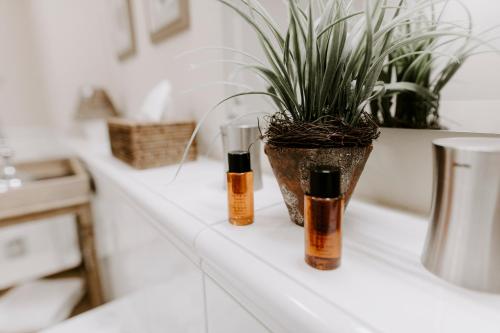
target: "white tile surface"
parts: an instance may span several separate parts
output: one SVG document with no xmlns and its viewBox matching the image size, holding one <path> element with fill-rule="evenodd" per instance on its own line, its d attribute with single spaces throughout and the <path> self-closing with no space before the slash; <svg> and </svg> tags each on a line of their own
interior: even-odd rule
<svg viewBox="0 0 500 333">
<path fill-rule="evenodd" d="M 194 218 L 188 213 L 189 209 L 181 209 L 173 203 L 165 199 L 162 195 L 147 187 L 140 177 L 142 171 L 135 170 L 110 156 L 109 152 L 98 150 L 82 145 L 75 144 L 74 149 L 84 161 L 92 174 L 98 179 L 102 179 L 101 184 L 105 189 L 110 182 L 128 198 L 130 204 L 140 208 L 161 228 L 167 232 L 175 235 L 175 240 L 184 243 L 187 247 L 192 247 L 195 237 L 207 226 L 203 222 Z M 105 202 L 112 207 L 116 203 L 114 199 L 110 199 Z M 97 190 L 99 195 L 100 185 L 97 181 Z"/>
<path fill-rule="evenodd" d="M 172 166 L 144 171 L 136 175 L 137 179 L 146 186 L 177 206 L 188 211 L 194 217 L 206 224 L 213 224 L 227 219 L 227 193 L 222 186 L 223 176 L 223 162 L 201 158 L 196 162 L 185 163 L 176 179 L 172 182 L 179 166 Z M 256 211 L 268 207 L 281 201 L 281 194 L 275 190 L 277 186 L 276 180 L 272 177 L 268 175 L 263 175 L 264 188 L 254 193 L 255 205 Z"/>
<path fill-rule="evenodd" d="M 270 178 L 264 190 L 256 193 L 257 211 L 255 225 L 243 228 L 233 227 L 226 222 L 225 194 L 219 186 L 221 174 L 219 163 L 202 159 L 186 165 L 182 174 L 175 183 L 167 185 L 176 168 L 170 167 L 144 171 L 133 170 L 104 152 L 98 154 L 82 151 L 82 155 L 89 164 L 93 172 L 100 173 L 124 193 L 130 202 L 117 205 L 119 220 L 134 215 L 126 210 L 125 206 L 132 206 L 146 213 L 144 221 L 158 230 L 174 244 L 179 241 L 191 253 L 202 260 L 201 269 L 261 323 L 273 332 L 385 332 L 467 333 L 474 331 L 498 333 L 500 325 L 500 296 L 476 293 L 450 285 L 434 277 L 422 268 L 419 258 L 428 223 L 420 218 L 358 202 L 351 203 L 346 221 L 343 263 L 339 270 L 328 272 L 315 271 L 303 262 L 303 229 L 290 223 L 275 181 Z M 127 245 L 135 227 L 129 220 L 120 233 Z M 210 308 L 208 313 L 217 318 L 220 314 Z M 231 327 L 232 322 L 223 323 Z"/>
<path fill-rule="evenodd" d="M 303 230 L 289 222 L 284 206 L 278 206 L 258 212 L 255 224 L 243 230 L 235 228 L 225 223 L 220 224 L 213 230 L 228 242 L 242 248 L 252 256 L 282 274 L 283 281 L 294 281 L 297 285 L 322 299 L 331 306 L 331 320 L 335 320 L 335 311 L 346 313 L 352 318 L 365 323 L 369 330 L 383 332 L 468 332 L 480 328 L 481 332 L 497 332 L 500 325 L 500 296 L 477 293 L 453 286 L 436 278 L 426 271 L 420 263 L 420 255 L 425 235 L 427 223 L 422 219 L 352 201 L 345 224 L 345 242 L 342 267 L 336 271 L 324 272 L 312 269 L 303 262 L 304 249 Z M 206 252 L 204 242 L 217 236 L 208 236 L 212 231 L 208 231 L 198 239 L 205 255 L 217 266 L 223 259 L 217 257 L 217 253 Z M 222 268 L 233 274 L 240 266 L 226 262 Z M 275 288 L 279 281 L 258 286 L 264 290 Z M 228 256 L 225 261 L 236 259 Z M 319 311 L 308 307 L 307 311 Z"/>
<path fill-rule="evenodd" d="M 197 242 L 197 247 L 201 256 L 203 257 L 204 271 L 227 289 L 235 290 L 239 301 L 247 306 L 256 316 L 276 333 L 329 332 L 354 332 L 358 333 L 375 332 L 367 325 L 350 314 L 328 303 L 325 299 L 314 294 L 292 279 L 284 274 L 280 268 L 290 263 L 286 262 L 277 267 L 266 264 L 254 251 L 249 251 L 238 245 L 238 242 L 212 230 L 207 230 L 200 235 Z M 235 233 L 241 234 L 243 228 L 234 228 Z M 264 244 L 255 244 L 260 248 Z"/>
<path fill-rule="evenodd" d="M 201 333 L 205 332 L 203 308 L 203 302 L 201 272 L 189 276 L 185 276 L 169 283 L 144 290 L 119 300 L 107 304 L 95 310 L 86 313 L 50 329 L 41 332 L 44 333 L 159 333 L 172 332 Z M 196 289 L 191 286 L 200 287 Z"/>
<path fill-rule="evenodd" d="M 267 333 L 271 331 L 249 312 L 235 299 L 210 278 L 206 276 L 205 281 L 205 289 L 207 306 L 208 328 L 208 333 Z"/>
</svg>

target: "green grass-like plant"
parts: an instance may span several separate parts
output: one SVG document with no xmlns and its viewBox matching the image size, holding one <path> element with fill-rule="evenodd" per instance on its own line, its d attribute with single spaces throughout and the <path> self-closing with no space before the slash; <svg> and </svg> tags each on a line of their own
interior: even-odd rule
<svg viewBox="0 0 500 333">
<path fill-rule="evenodd" d="M 383 94 L 387 88 L 381 77 L 389 56 L 399 52 L 405 53 L 405 48 L 418 43 L 431 41 L 437 37 L 454 35 L 447 29 L 420 29 L 408 34 L 397 33 L 417 14 L 447 0 L 399 0 L 396 5 L 389 5 L 388 0 L 365 0 L 365 10 L 355 11 L 347 0 L 283 0 L 288 6 L 288 26 L 283 30 L 258 0 L 218 0 L 239 15 L 255 32 L 267 59 L 261 60 L 254 56 L 238 50 L 229 50 L 241 54 L 251 62 L 229 61 L 245 70 L 250 70 L 267 83 L 268 89 L 243 91 L 227 97 L 205 113 L 199 121 L 188 145 L 190 146 L 206 118 L 223 104 L 231 99 L 251 95 L 260 95 L 271 98 L 276 108 L 272 112 L 264 135 L 267 143 L 280 146 L 313 148 L 322 147 L 368 146 L 379 136 L 378 125 L 368 110 L 370 103 Z M 417 84 L 405 84 L 405 90 L 423 93 Z M 183 163 L 189 150 L 185 149 Z"/>
<path fill-rule="evenodd" d="M 422 129 L 440 129 L 439 106 L 441 91 L 450 81 L 469 57 L 476 53 L 478 48 L 482 46 L 488 46 L 488 41 L 480 39 L 473 35 L 471 15 L 467 8 L 463 7 L 466 14 L 465 24 L 461 25 L 443 21 L 442 18 L 448 3 L 447 1 L 437 14 L 434 6 L 422 11 L 414 12 L 414 17 L 398 27 L 394 32 L 395 37 L 418 35 L 423 31 L 432 32 L 438 30 L 448 33 L 442 35 L 408 44 L 389 54 L 384 68 L 381 73 L 380 80 L 385 82 L 387 88 L 384 94 L 371 102 L 371 110 L 373 117 L 380 126 Z"/>
<path fill-rule="evenodd" d="M 367 111 L 367 106 L 384 92 L 385 86 L 380 79 L 389 58 L 395 54 L 403 54 L 414 45 L 432 43 L 436 38 L 449 35 L 449 31 L 440 27 L 416 29 L 408 34 L 401 33 L 416 13 L 424 11 L 440 1 L 423 0 L 413 1 L 411 6 L 406 0 L 400 0 L 397 6 L 389 6 L 386 0 L 366 1 L 365 11 L 354 11 L 348 2 L 343 0 L 322 0 L 303 2 L 295 0 L 288 0 L 289 23 L 284 33 L 258 0 L 218 0 L 232 9 L 253 28 L 265 54 L 266 62 L 252 63 L 245 66 L 266 81 L 270 88 L 266 91 L 245 92 L 235 95 L 256 94 L 271 96 L 276 106 L 276 111 L 270 118 L 266 137 L 269 144 L 306 147 L 326 147 L 352 145 L 368 145 L 379 135 L 375 124 Z M 418 85 L 407 85 L 406 90 L 420 92 Z"/>
</svg>

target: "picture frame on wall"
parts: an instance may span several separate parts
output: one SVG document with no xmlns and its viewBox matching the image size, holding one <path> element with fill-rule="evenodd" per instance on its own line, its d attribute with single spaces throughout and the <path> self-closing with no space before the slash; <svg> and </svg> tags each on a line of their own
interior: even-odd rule
<svg viewBox="0 0 500 333">
<path fill-rule="evenodd" d="M 147 19 L 149 27 L 150 38 L 153 43 L 159 43 L 170 37 L 188 29 L 190 25 L 189 0 L 144 0 L 146 4 Z"/>
<path fill-rule="evenodd" d="M 115 51 L 117 56 L 120 61 L 124 61 L 132 56 L 136 53 L 136 42 L 132 9 L 132 0 L 112 0 L 112 6 L 114 33 Z"/>
</svg>

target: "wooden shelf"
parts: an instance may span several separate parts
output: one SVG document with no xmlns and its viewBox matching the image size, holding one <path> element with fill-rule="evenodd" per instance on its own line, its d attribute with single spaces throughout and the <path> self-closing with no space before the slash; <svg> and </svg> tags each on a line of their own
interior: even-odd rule
<svg viewBox="0 0 500 333">
<path fill-rule="evenodd" d="M 90 204 L 91 194 L 91 179 L 81 164 L 77 159 L 60 159 L 58 160 L 33 162 L 16 165 L 20 173 L 29 176 L 24 185 L 18 189 L 11 190 L 0 194 L 0 228 L 2 227 L 34 221 L 60 215 L 72 214 L 76 215 L 79 245 L 82 256 L 82 264 L 77 268 L 52 275 L 47 278 L 56 278 L 76 276 L 84 277 L 86 294 L 83 300 L 75 309 L 74 314 L 80 313 L 103 304 L 103 298 L 100 277 L 95 249 L 95 245 L 92 216 Z M 0 296 L 6 291 L 0 291 Z"/>
</svg>

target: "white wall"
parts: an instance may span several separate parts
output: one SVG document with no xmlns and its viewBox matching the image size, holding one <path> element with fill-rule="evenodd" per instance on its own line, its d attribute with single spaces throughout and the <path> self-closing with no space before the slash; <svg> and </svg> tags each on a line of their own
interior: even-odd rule
<svg viewBox="0 0 500 333">
<path fill-rule="evenodd" d="M 441 111 L 443 121 L 451 130 L 493 133 L 500 133 L 500 83 L 498 79 L 498 73 L 500 69 L 500 53 L 479 54 L 469 58 L 447 87 L 443 91 L 443 99 Z M 474 31 L 478 34 L 499 24 L 500 2 L 485 0 L 463 0 L 463 2 L 471 12 Z M 449 12 L 448 16 L 450 20 L 464 18 L 464 10 L 452 1 L 449 6 Z M 500 36 L 500 29 L 496 28 L 492 33 L 478 37 L 485 39 Z M 500 50 L 500 37 L 491 42 L 492 46 Z"/>
<path fill-rule="evenodd" d="M 45 100 L 42 88 L 43 84 L 40 74 L 40 69 L 33 38 L 31 21 L 28 16 L 29 10 L 27 1 L 0 0 L 0 120 L 0 131 L 3 126 L 29 126 L 46 125 L 48 122 L 47 118 Z"/>
<path fill-rule="evenodd" d="M 67 130 L 70 126 L 74 112 L 77 106 L 79 90 L 82 85 L 93 84 L 108 88 L 113 87 L 113 60 L 110 47 L 106 40 L 109 31 L 102 28 L 107 16 L 105 1 L 93 0 L 80 1 L 76 0 L 20 0 L 28 3 L 28 13 L 32 20 L 34 37 L 44 80 L 44 91 L 47 97 L 50 119 L 53 126 L 61 130 Z"/>
<path fill-rule="evenodd" d="M 144 0 L 132 0 L 132 9 L 138 53 L 121 63 L 118 59 L 113 48 L 113 15 L 110 2 L 99 0 L 28 0 L 35 27 L 35 37 L 45 80 L 45 85 L 52 123 L 58 128 L 66 132 L 72 129 L 73 119 L 79 92 L 82 85 L 90 84 L 104 87 L 109 91 L 120 111 L 130 115 L 138 111 L 145 96 L 151 88 L 161 80 L 166 78 L 173 84 L 176 119 L 199 119 L 201 115 L 224 96 L 224 86 L 218 86 L 194 91 L 190 93 L 185 92 L 205 83 L 223 80 L 224 69 L 222 65 L 205 66 L 197 70 L 191 70 L 191 64 L 205 62 L 210 59 L 219 59 L 223 57 L 221 51 L 203 51 L 177 58 L 181 53 L 203 47 L 224 46 L 223 22 L 221 5 L 215 1 L 197 0 L 190 0 L 191 24 L 189 30 L 181 33 L 159 44 L 152 44 L 148 32 Z M 216 116 L 210 118 L 203 130 L 200 139 L 202 148 L 206 147 L 218 127 L 220 118 Z"/>
</svg>

